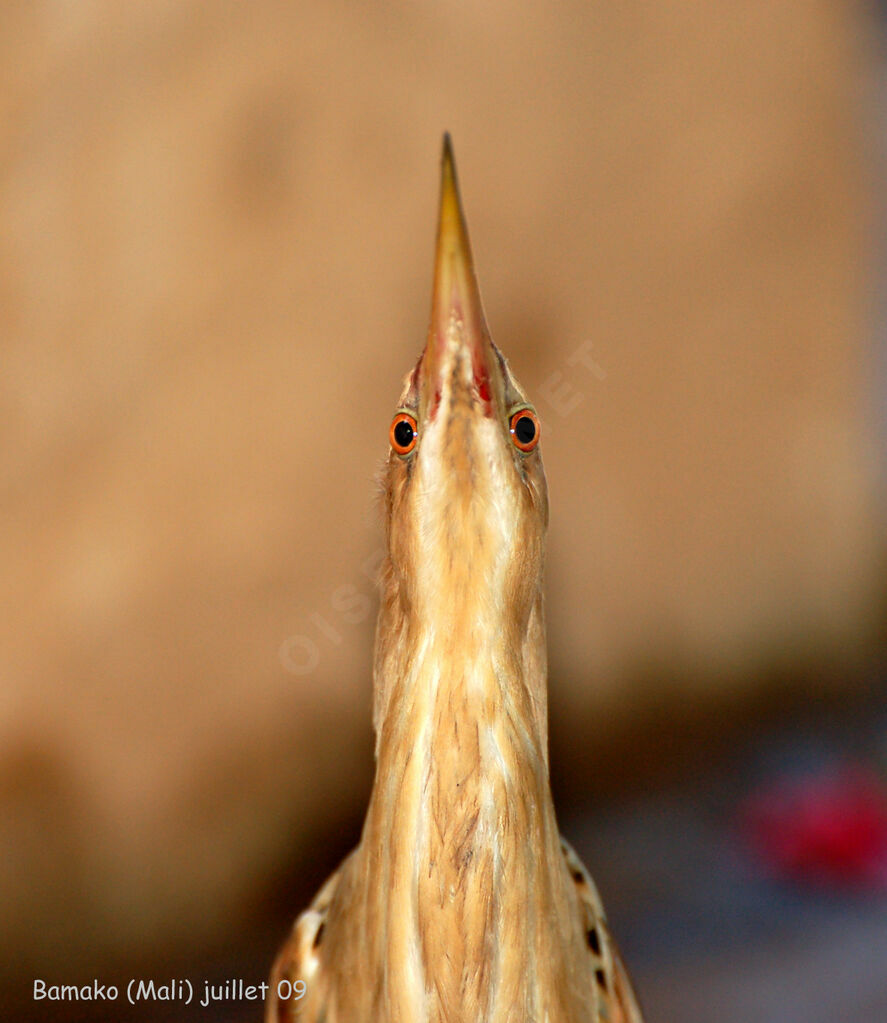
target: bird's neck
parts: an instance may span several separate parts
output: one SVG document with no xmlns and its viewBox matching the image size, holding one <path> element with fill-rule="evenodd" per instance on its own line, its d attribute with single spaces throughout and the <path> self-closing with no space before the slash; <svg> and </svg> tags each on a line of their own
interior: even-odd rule
<svg viewBox="0 0 887 1023">
<path fill-rule="evenodd" d="M 384 770 L 388 757 L 399 757 L 398 742 L 412 730 L 412 742 L 441 729 L 450 730 L 463 726 L 474 729 L 484 725 L 493 730 L 509 722 L 522 734 L 521 749 L 523 757 L 540 763 L 548 774 L 547 664 L 543 600 L 540 587 L 519 617 L 509 613 L 501 596 L 473 589 L 468 580 L 458 596 L 442 606 L 426 601 L 405 606 L 396 587 L 389 582 L 384 588 L 377 633 L 374 672 L 374 719 L 378 773 Z M 431 761 L 428 769 L 441 766 Z"/>
<path fill-rule="evenodd" d="M 548 935 L 542 932 L 565 913 L 558 835 L 548 780 L 543 610 L 539 595 L 517 635 L 511 622 L 478 621 L 471 613 L 386 620 L 383 607 L 376 667 L 377 771 L 362 843 L 370 889 L 376 902 L 372 918 L 385 920 L 385 959 L 412 964 L 416 984 L 436 987 L 447 1005 L 469 997 L 472 983 L 481 1001 L 490 979 L 478 975 L 477 964 L 489 962 L 494 970 L 496 948 L 524 949 L 528 968 Z"/>
</svg>

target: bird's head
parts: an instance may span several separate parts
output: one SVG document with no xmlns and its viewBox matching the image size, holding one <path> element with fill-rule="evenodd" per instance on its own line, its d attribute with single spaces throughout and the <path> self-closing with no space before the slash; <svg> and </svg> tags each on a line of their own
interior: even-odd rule
<svg viewBox="0 0 887 1023">
<path fill-rule="evenodd" d="M 488 333 L 475 274 L 468 234 L 460 200 L 449 137 L 445 137 L 431 320 L 426 347 L 413 371 L 408 374 L 390 430 L 390 452 L 384 473 L 389 551 L 388 582 L 404 609 L 446 627 L 474 621 L 478 630 L 505 619 L 522 631 L 540 591 L 545 529 L 547 525 L 547 491 L 538 444 L 540 426 L 535 412 Z"/>
</svg>

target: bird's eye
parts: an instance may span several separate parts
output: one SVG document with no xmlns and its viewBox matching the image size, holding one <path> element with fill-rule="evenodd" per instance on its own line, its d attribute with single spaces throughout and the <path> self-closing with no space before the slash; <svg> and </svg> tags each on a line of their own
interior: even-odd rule
<svg viewBox="0 0 887 1023">
<path fill-rule="evenodd" d="M 389 437 L 391 446 L 398 455 L 407 455 L 412 451 L 416 444 L 418 436 L 418 430 L 415 418 L 408 413 L 400 412 L 394 418 L 390 428 Z"/>
<path fill-rule="evenodd" d="M 519 410 L 512 415 L 510 421 L 510 431 L 513 443 L 521 451 L 525 453 L 532 451 L 538 443 L 540 431 L 540 426 L 537 416 L 532 410 L 525 408 Z"/>
</svg>

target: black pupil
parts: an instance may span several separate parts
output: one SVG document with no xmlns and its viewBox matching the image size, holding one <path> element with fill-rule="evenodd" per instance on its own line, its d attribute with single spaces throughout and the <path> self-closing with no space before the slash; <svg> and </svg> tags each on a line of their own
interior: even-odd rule
<svg viewBox="0 0 887 1023">
<path fill-rule="evenodd" d="M 413 428 L 409 422 L 405 420 L 401 420 L 395 425 L 394 432 L 394 437 L 398 446 L 402 448 L 408 448 L 414 439 L 414 432 Z"/>
<path fill-rule="evenodd" d="M 536 434 L 536 427 L 532 418 L 526 415 L 522 415 L 514 422 L 514 435 L 520 443 L 525 445 L 532 442 Z"/>
</svg>

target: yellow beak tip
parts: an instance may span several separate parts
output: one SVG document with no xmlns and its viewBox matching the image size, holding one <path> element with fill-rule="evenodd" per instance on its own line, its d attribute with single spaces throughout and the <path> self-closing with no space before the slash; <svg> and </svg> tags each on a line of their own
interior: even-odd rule
<svg viewBox="0 0 887 1023">
<path fill-rule="evenodd" d="M 439 250 L 456 254 L 458 259 L 471 265 L 470 246 L 460 197 L 451 136 L 446 131 L 443 140 L 438 240 Z"/>
<path fill-rule="evenodd" d="M 442 150 L 442 164 L 445 176 L 455 177 L 455 164 L 451 134 L 446 130 L 443 135 Z"/>
</svg>

